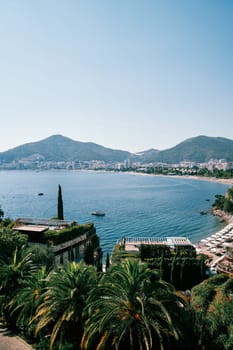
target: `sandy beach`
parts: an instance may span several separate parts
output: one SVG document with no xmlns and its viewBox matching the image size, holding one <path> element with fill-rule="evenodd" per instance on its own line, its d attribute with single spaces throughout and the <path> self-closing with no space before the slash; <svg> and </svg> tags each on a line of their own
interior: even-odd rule
<svg viewBox="0 0 233 350">
<path fill-rule="evenodd" d="M 216 266 L 217 262 L 223 260 L 225 255 L 226 250 L 226 246 L 233 243 L 233 216 L 217 209 L 213 214 L 218 216 L 222 218 L 226 222 L 226 226 L 219 231 L 214 233 L 211 235 L 202 239 L 196 244 L 194 244 L 195 248 L 196 248 L 197 254 L 203 254 L 209 257 L 209 266 Z"/>
<path fill-rule="evenodd" d="M 172 177 L 176 176 L 174 177 L 181 178 L 185 178 L 195 180 L 207 181 L 221 183 L 229 185 L 233 185 L 233 179 L 224 179 L 212 177 L 205 177 L 199 176 L 187 175 L 177 176 L 175 175 Z"/>
<path fill-rule="evenodd" d="M 231 179 L 225 179 L 212 177 L 208 177 L 192 175 L 171 175 L 155 174 L 151 174 L 133 171 L 127 171 L 129 172 L 124 172 L 132 175 L 147 176 L 151 176 L 166 177 L 182 179 L 187 179 L 204 181 L 215 182 L 225 184 L 230 186 L 231 184 L 233 187 L 233 178 Z"/>
</svg>

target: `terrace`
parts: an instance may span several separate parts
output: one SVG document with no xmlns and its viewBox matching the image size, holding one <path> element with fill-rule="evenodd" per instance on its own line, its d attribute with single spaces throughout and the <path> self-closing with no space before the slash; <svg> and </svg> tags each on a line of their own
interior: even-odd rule
<svg viewBox="0 0 233 350">
<path fill-rule="evenodd" d="M 183 247 L 190 249 L 194 248 L 193 247 L 193 246 L 189 239 L 185 237 L 131 237 L 129 238 L 123 237 L 119 240 L 117 244 L 126 252 L 139 252 L 141 244 L 142 245 L 164 246 L 165 246 L 169 248 L 171 250 L 175 250 L 176 248 Z"/>
<path fill-rule="evenodd" d="M 40 244 L 49 245 L 53 251 L 55 256 L 55 264 L 63 263 L 69 260 L 75 260 L 77 261 L 83 258 L 86 246 L 93 243 L 93 248 L 96 249 L 99 247 L 99 240 L 93 223 L 89 223 L 81 225 L 74 223 L 69 224 L 68 221 L 60 220 L 44 219 L 21 218 L 16 220 L 13 230 L 14 230 L 27 235 L 30 244 Z"/>
</svg>

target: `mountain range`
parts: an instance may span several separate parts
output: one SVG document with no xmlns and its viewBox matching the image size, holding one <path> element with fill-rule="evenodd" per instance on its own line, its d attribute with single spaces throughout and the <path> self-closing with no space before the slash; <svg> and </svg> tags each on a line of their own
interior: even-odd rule
<svg viewBox="0 0 233 350">
<path fill-rule="evenodd" d="M 220 137 L 199 136 L 188 139 L 171 148 L 164 150 L 151 149 L 137 153 L 137 154 L 122 150 L 111 149 L 91 142 L 84 142 L 76 141 L 61 135 L 53 135 L 45 139 L 35 142 L 24 144 L 0 153 L 0 162 L 4 163 L 8 163 L 25 159 L 30 160 L 37 159 L 47 161 L 87 161 L 94 160 L 122 162 L 126 159 L 130 159 L 135 161 L 148 162 L 161 162 L 171 164 L 178 163 L 185 160 L 187 161 L 206 162 L 212 159 L 225 159 L 228 161 L 233 161 L 233 140 Z"/>
</svg>

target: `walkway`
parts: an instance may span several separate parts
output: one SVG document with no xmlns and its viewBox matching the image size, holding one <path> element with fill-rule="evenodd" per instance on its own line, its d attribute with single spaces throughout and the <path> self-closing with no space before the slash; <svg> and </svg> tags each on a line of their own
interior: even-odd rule
<svg viewBox="0 0 233 350">
<path fill-rule="evenodd" d="M 16 336 L 11 336 L 9 332 L 6 332 L 8 331 L 4 329 L 0 329 L 0 350 L 33 350 L 33 348 L 22 339 L 20 337 Z"/>
</svg>

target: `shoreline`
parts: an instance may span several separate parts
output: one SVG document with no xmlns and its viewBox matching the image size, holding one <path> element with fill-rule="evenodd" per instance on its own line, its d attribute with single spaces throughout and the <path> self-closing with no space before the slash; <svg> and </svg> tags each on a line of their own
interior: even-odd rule
<svg viewBox="0 0 233 350">
<path fill-rule="evenodd" d="M 184 178 L 194 180 L 208 181 L 211 182 L 220 183 L 228 185 L 233 185 L 233 179 L 224 179 L 212 177 L 206 177 L 191 175 L 171 175 L 170 177 Z M 163 175 L 166 176 L 170 176 L 168 175 Z"/>
<path fill-rule="evenodd" d="M 133 175 L 144 176 L 150 176 L 165 177 L 183 179 L 198 180 L 203 181 L 207 181 L 211 182 L 220 183 L 228 185 L 233 185 L 233 177 L 232 179 L 228 179 L 202 176 L 192 175 L 171 175 L 157 174 L 139 173 L 141 172 L 127 171 L 129 172 L 125 172 L 125 173 Z"/>
<path fill-rule="evenodd" d="M 214 210 L 212 213 L 212 215 L 220 217 L 224 221 L 228 224 L 229 224 L 233 223 L 233 215 L 229 214 L 227 214 L 227 213 L 220 210 Z"/>
<path fill-rule="evenodd" d="M 220 261 L 224 259 L 226 250 L 225 249 L 225 244 L 230 241 L 232 245 L 233 237 L 233 215 L 228 214 L 220 210 L 215 210 L 217 211 L 212 212 L 212 215 L 217 216 L 223 220 L 227 224 L 222 229 L 202 239 L 193 245 L 196 249 L 197 255 L 205 254 L 209 259 L 209 266 L 215 266 Z M 231 239 L 228 235 L 226 238 L 225 234 L 231 232 Z M 216 237 L 218 237 L 217 239 L 216 241 Z"/>
<path fill-rule="evenodd" d="M 209 236 L 201 240 L 196 244 L 194 244 L 194 246 L 196 250 L 197 255 L 201 255 L 203 254 L 207 256 L 209 260 L 208 265 L 211 266 L 216 266 L 216 264 L 220 261 L 224 259 L 226 251 L 225 246 L 229 244 L 232 244 L 233 236 L 233 221 L 229 222 L 224 228 Z M 230 233 L 230 238 L 229 236 Z"/>
<path fill-rule="evenodd" d="M 225 222 L 224 228 L 204 238 L 193 244 L 196 249 L 197 255 L 205 254 L 210 260 L 209 262 L 210 266 L 216 266 L 217 262 L 223 260 L 225 255 L 225 251 L 219 242 L 214 241 L 212 244 L 211 249 L 208 245 L 208 243 L 214 235 L 215 238 L 218 234 L 219 235 L 224 238 L 224 232 L 229 231 L 233 229 L 233 215 L 231 215 L 219 210 L 214 211 L 210 214 L 216 216 Z M 233 185 L 233 179 L 221 179 L 213 177 L 209 177 L 190 175 L 174 175 L 152 174 L 140 173 L 132 172 L 128 172 L 129 174 L 147 176 L 157 176 L 174 178 L 183 179 L 195 180 L 212 182 L 219 183 L 231 186 Z M 232 241 L 233 239 L 233 230 L 232 232 Z M 207 241 L 207 245 L 203 241 Z"/>
</svg>

